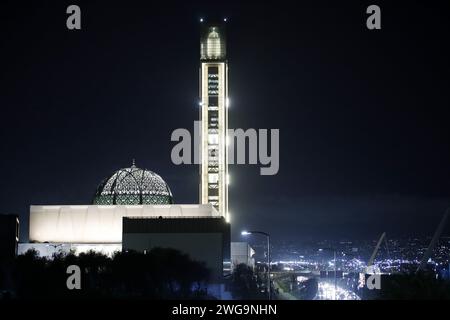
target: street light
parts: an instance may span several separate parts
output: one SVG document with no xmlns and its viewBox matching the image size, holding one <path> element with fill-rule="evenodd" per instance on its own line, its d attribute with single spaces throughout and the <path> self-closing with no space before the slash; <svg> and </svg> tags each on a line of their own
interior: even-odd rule
<svg viewBox="0 0 450 320">
<path fill-rule="evenodd" d="M 271 289 L 270 270 L 270 234 L 260 231 L 242 231 L 241 234 L 242 236 L 246 236 L 254 234 L 258 234 L 263 235 L 267 238 L 267 284 L 268 295 L 268 299 L 271 300 Z"/>
</svg>

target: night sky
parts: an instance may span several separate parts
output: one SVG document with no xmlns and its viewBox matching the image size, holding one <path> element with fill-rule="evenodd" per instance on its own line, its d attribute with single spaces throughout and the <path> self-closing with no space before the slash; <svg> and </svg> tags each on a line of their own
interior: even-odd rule
<svg viewBox="0 0 450 320">
<path fill-rule="evenodd" d="M 230 1 L 217 2 L 83 1 L 3 1 L 0 5 L 0 126 L 0 213 L 19 213 L 22 224 L 22 241 L 27 239 L 29 204 L 89 204 L 99 183 L 117 169 L 130 166 L 134 157 L 138 166 L 158 172 L 170 186 L 176 203 L 198 203 L 198 166 L 175 166 L 170 159 L 172 131 L 177 128 L 192 129 L 198 114 L 199 18 L 227 17 L 230 109 L 229 122 L 231 128 L 280 128 L 280 171 L 276 176 L 259 176 L 259 166 L 230 166 L 231 183 L 229 191 L 233 238 L 238 240 L 241 229 L 263 229 L 279 240 L 318 239 L 374 239 L 385 230 L 390 238 L 431 235 L 450 203 L 450 97 L 449 2 L 439 1 L 299 1 L 296 5 L 279 1 L 234 3 Z M 82 12 L 82 31 L 69 31 L 66 27 L 66 7 L 71 4 L 80 5 Z M 377 3 L 382 9 L 382 30 L 369 31 L 366 27 L 366 7 Z"/>
</svg>

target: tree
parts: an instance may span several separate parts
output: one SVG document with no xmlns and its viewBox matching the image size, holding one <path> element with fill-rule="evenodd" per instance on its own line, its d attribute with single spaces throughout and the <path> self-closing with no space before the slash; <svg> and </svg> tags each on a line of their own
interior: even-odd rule
<svg viewBox="0 0 450 320">
<path fill-rule="evenodd" d="M 210 272 L 203 263 L 191 260 L 189 256 L 177 250 L 171 249 L 156 248 L 145 254 L 131 251 L 117 253 L 111 258 L 99 253 L 91 251 L 77 256 L 72 253 L 67 254 L 59 253 L 54 255 L 52 259 L 41 258 L 36 251 L 32 250 L 16 258 L 12 266 L 14 287 L 18 298 L 37 299 L 87 299 L 100 298 L 143 299 L 205 298 L 205 287 L 209 278 Z M 77 265 L 81 271 L 81 290 L 68 290 L 66 285 L 67 275 L 66 270 L 69 265 Z"/>
<path fill-rule="evenodd" d="M 261 287 L 262 283 L 261 279 L 258 274 L 255 274 L 252 269 L 248 266 L 244 264 L 240 264 L 235 267 L 232 275 L 231 282 L 231 289 L 233 297 L 237 299 L 246 299 L 244 300 L 253 299 L 266 299 L 265 295 L 262 295 L 259 289 Z"/>
</svg>

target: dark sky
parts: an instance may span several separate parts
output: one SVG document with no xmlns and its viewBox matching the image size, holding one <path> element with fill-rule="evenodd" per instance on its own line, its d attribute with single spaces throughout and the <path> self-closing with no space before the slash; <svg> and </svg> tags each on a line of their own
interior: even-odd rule
<svg viewBox="0 0 450 320">
<path fill-rule="evenodd" d="M 259 176 L 259 166 L 231 166 L 230 207 L 234 239 L 245 228 L 266 230 L 278 239 L 373 238 L 385 230 L 391 237 L 431 235 L 450 201 L 450 123 L 449 2 L 439 1 L 299 1 L 296 5 L 279 1 L 212 2 L 88 1 L 2 1 L 0 8 L 0 104 L 1 111 L 0 144 L 0 212 L 21 214 L 23 240 L 27 237 L 29 204 L 89 204 L 99 182 L 136 158 L 137 165 L 158 172 L 171 187 L 177 204 L 198 202 L 198 166 L 175 166 L 170 162 L 171 132 L 177 128 L 192 128 L 198 113 L 199 18 L 216 16 L 227 17 L 230 100 L 229 121 L 232 128 L 280 128 L 280 172 L 274 176 Z M 66 6 L 77 3 L 82 9 L 82 31 L 69 31 L 66 27 Z M 366 7 L 377 3 L 382 9 L 382 30 L 370 31 L 366 28 Z"/>
</svg>

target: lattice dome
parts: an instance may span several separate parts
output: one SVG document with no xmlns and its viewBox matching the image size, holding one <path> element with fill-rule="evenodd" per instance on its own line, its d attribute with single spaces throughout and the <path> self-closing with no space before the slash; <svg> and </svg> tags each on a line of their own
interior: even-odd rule
<svg viewBox="0 0 450 320">
<path fill-rule="evenodd" d="M 163 179 L 157 174 L 151 171 L 136 167 L 133 160 L 133 165 L 129 168 L 124 168 L 117 171 L 110 177 L 106 179 L 98 186 L 93 202 L 96 205 L 129 205 L 152 204 L 173 204 L 173 198 L 169 187 Z"/>
</svg>

